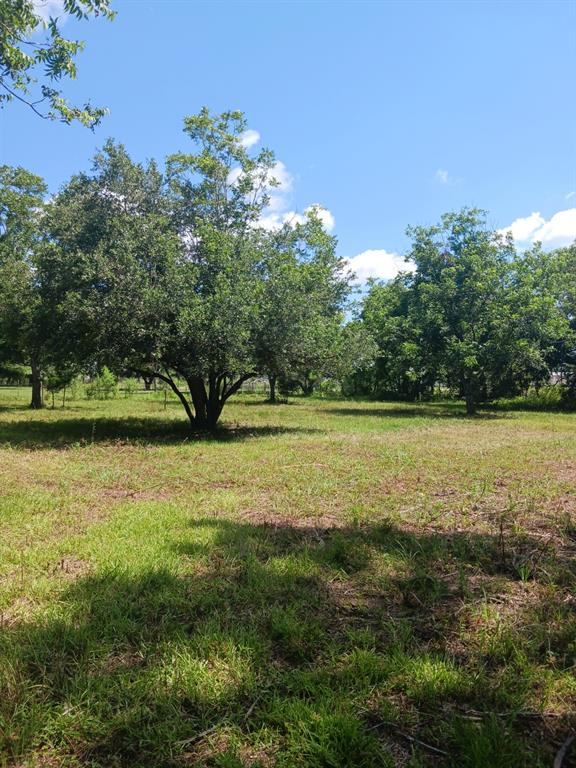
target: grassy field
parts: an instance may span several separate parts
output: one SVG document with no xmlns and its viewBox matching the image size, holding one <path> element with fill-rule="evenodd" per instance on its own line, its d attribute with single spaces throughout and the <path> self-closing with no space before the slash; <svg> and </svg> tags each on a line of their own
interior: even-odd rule
<svg viewBox="0 0 576 768">
<path fill-rule="evenodd" d="M 190 436 L 180 408 L 143 394 L 110 402 L 72 402 L 68 408 L 34 413 L 25 408 L 26 391 L 0 390 L 0 713 L 0 766 L 87 766 L 352 767 L 551 768 L 557 748 L 576 727 L 576 415 L 523 412 L 485 412 L 467 419 L 460 404 L 409 405 L 300 399 L 274 408 L 246 395 L 227 406 L 221 431 L 210 437 Z"/>
</svg>

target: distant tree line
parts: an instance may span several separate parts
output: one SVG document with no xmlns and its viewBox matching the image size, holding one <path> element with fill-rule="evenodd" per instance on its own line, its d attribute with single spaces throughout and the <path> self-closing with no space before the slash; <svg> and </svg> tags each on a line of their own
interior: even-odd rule
<svg viewBox="0 0 576 768">
<path fill-rule="evenodd" d="M 480 403 L 547 383 L 553 373 L 562 380 L 567 403 L 575 388 L 576 282 L 575 246 L 544 254 L 539 246 L 518 254 L 511 239 L 488 229 L 483 212 L 471 209 L 444 216 L 439 226 L 409 229 L 413 245 L 407 255 L 414 268 L 389 282 L 373 282 L 354 312 L 350 302 L 354 279 L 314 208 L 304 219 L 270 232 L 258 224 L 275 185 L 273 153 L 266 149 L 251 155 L 241 142 L 247 124 L 239 111 L 212 116 L 206 109 L 185 119 L 185 131 L 192 142 L 192 152 L 168 156 L 162 172 L 155 162 L 135 163 L 122 146 L 109 140 L 95 158 L 90 172 L 76 174 L 51 198 L 42 179 L 23 168 L 0 166 L 0 367 L 11 372 L 29 365 L 33 408 L 43 407 L 42 385 L 54 392 L 81 373 L 95 376 L 104 369 L 164 384 L 177 396 L 194 429 L 214 428 L 227 401 L 250 377 L 267 376 L 271 397 L 295 387 L 310 395 L 321 380 L 340 381 L 346 393 L 409 399 L 431 398 L 439 389 L 464 398 L 471 414 Z"/>
</svg>

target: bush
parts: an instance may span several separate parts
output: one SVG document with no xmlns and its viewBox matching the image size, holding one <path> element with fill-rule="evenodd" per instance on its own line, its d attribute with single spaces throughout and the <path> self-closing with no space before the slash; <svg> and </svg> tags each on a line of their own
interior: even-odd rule
<svg viewBox="0 0 576 768">
<path fill-rule="evenodd" d="M 106 400 L 116 398 L 118 393 L 118 386 L 117 379 L 113 373 L 104 365 L 99 376 L 86 386 L 86 395 L 88 399 Z"/>
<path fill-rule="evenodd" d="M 315 390 L 315 394 L 320 397 L 329 399 L 341 397 L 343 393 L 341 383 L 335 379 L 326 378 L 319 381 L 316 386 Z"/>
<path fill-rule="evenodd" d="M 86 393 L 83 380 L 81 376 L 76 376 L 70 383 L 68 390 L 68 400 L 78 400 L 83 399 Z"/>
<path fill-rule="evenodd" d="M 504 410 L 532 410 L 536 411 L 557 410 L 561 407 L 562 389 L 557 385 L 548 385 L 537 389 L 530 389 L 527 394 L 509 398 L 501 398 L 496 403 L 497 408 Z"/>
<path fill-rule="evenodd" d="M 138 392 L 139 388 L 139 383 L 137 379 L 131 378 L 123 380 L 121 388 L 127 398 L 133 395 Z"/>
</svg>

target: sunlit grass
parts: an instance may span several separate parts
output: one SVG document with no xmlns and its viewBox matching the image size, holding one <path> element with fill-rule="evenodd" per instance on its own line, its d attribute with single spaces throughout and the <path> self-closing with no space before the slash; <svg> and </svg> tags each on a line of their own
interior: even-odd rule
<svg viewBox="0 0 576 768">
<path fill-rule="evenodd" d="M 487 411 L 469 420 L 458 403 L 412 405 L 296 399 L 287 405 L 271 406 L 247 395 L 226 406 L 221 430 L 212 435 L 190 435 L 178 404 L 149 393 L 107 402 L 74 401 L 65 409 L 27 410 L 25 390 L 0 390 L 0 764 L 24 766 L 379 766 L 546 766 L 574 723 L 576 643 L 574 604 L 576 531 L 576 415 Z"/>
</svg>

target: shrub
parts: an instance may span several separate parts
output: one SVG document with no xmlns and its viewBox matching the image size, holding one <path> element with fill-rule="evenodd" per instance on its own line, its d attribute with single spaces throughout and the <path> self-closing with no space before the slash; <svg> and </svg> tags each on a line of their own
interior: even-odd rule
<svg viewBox="0 0 576 768">
<path fill-rule="evenodd" d="M 113 373 L 105 366 L 101 370 L 100 375 L 86 387 L 86 395 L 88 399 L 106 400 L 116 398 L 118 393 L 118 386 L 117 379 Z"/>
<path fill-rule="evenodd" d="M 68 390 L 69 394 L 68 395 L 68 400 L 80 400 L 85 396 L 86 392 L 82 376 L 76 376 L 70 383 Z"/>
<path fill-rule="evenodd" d="M 131 378 L 123 380 L 121 388 L 125 395 L 125 397 L 129 397 L 133 395 L 138 392 L 139 388 L 139 383 L 137 379 Z"/>
</svg>

